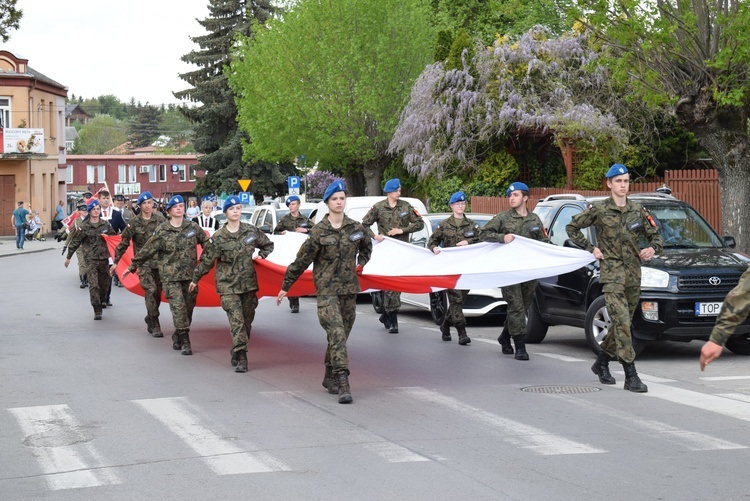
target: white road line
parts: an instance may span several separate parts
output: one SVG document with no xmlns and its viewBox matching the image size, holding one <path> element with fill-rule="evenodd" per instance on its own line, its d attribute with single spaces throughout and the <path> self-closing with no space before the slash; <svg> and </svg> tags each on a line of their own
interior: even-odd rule
<svg viewBox="0 0 750 501">
<path fill-rule="evenodd" d="M 722 393 L 724 394 L 720 394 L 716 395 L 722 397 L 740 401 L 750 403 L 750 395 L 742 393 Z"/>
<path fill-rule="evenodd" d="M 721 397 L 716 395 L 707 394 L 659 384 L 650 383 L 648 393 L 642 394 L 645 396 L 669 401 L 716 413 L 746 421 L 750 421 L 750 405 L 745 402 Z"/>
<path fill-rule="evenodd" d="M 587 360 L 577 358 L 568 356 L 550 353 L 546 353 L 534 352 L 532 354 L 550 358 L 558 360 L 565 362 L 586 362 Z"/>
<path fill-rule="evenodd" d="M 501 347 L 500 346 L 497 342 L 497 340 L 487 339 L 486 338 L 472 337 L 472 342 L 478 342 L 496 345 L 499 349 Z M 431 329 L 437 332 L 440 332 L 439 329 Z"/>
<path fill-rule="evenodd" d="M 445 407 L 461 415 L 466 419 L 470 419 L 499 430 L 501 439 L 521 448 L 529 449 L 541 455 L 560 455 L 603 453 L 609 451 L 558 436 L 520 422 L 505 418 L 461 402 L 456 399 L 441 394 L 437 392 L 416 387 L 414 388 L 396 388 L 395 391 L 415 399 Z"/>
<path fill-rule="evenodd" d="M 8 409 L 17 421 L 25 436 L 24 444 L 32 448 L 32 452 L 38 462 L 50 489 L 57 490 L 119 484 L 122 482 L 111 468 L 102 467 L 103 461 L 96 450 L 90 442 L 91 438 L 84 433 L 67 405 L 51 405 Z"/>
<path fill-rule="evenodd" d="M 746 380 L 750 379 L 750 376 L 715 376 L 713 377 L 700 377 L 701 380 L 708 381 L 721 381 L 742 380 Z"/>
<path fill-rule="evenodd" d="M 414 452 L 407 448 L 390 441 L 374 433 L 353 429 L 338 429 L 336 435 L 350 443 L 356 443 L 369 450 L 383 459 L 391 463 L 398 463 L 431 461 L 431 459 Z M 269 399 L 291 411 L 305 415 L 308 422 L 313 422 L 317 424 L 330 423 L 331 419 L 330 414 L 325 413 L 325 419 L 321 419 L 319 412 L 312 415 L 311 411 L 315 410 L 324 412 L 304 399 L 302 395 L 296 392 L 275 391 L 273 392 L 261 392 L 262 396 Z"/>
<path fill-rule="evenodd" d="M 640 379 L 646 382 L 653 383 L 672 383 L 677 381 L 672 379 L 661 378 L 656 376 L 653 376 L 639 372 Z M 624 372 L 617 370 L 611 370 L 612 374 L 620 375 L 624 377 Z"/>
<path fill-rule="evenodd" d="M 285 471 L 289 471 L 288 467 L 264 452 L 246 452 L 232 442 L 225 439 L 202 423 L 201 419 L 190 407 L 186 398 L 182 397 L 167 398 L 136 400 L 132 401 L 166 426 L 171 431 L 181 439 L 202 458 L 207 465 L 218 475 L 225 475 Z"/>
</svg>

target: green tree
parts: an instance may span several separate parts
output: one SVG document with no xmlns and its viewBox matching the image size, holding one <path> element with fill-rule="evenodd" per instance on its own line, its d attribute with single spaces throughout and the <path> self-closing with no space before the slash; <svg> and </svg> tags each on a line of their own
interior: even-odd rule
<svg viewBox="0 0 750 501">
<path fill-rule="evenodd" d="M 108 115 L 97 115 L 79 130 L 79 136 L 75 141 L 73 149 L 73 154 L 103 154 L 107 151 L 126 142 L 127 140 L 126 125 L 115 118 Z"/>
<path fill-rule="evenodd" d="M 7 42 L 10 38 L 10 30 L 18 30 L 23 13 L 21 9 L 16 8 L 17 0 L 0 0 L 0 38 L 3 42 Z"/>
<path fill-rule="evenodd" d="M 237 96 L 240 125 L 252 139 L 245 148 L 249 157 L 280 161 L 294 157 L 301 152 L 328 169 L 337 168 L 349 177 L 351 190 L 356 193 L 363 177 L 365 192 L 374 195 L 382 193 L 382 173 L 392 159 L 386 150 L 401 111 L 407 100 L 411 84 L 432 57 L 436 30 L 431 24 L 426 0 L 323 0 L 301 2 L 281 20 L 270 22 L 267 29 L 257 32 L 254 39 L 244 38 L 229 72 L 231 85 Z"/>
<path fill-rule="evenodd" d="M 79 104 L 91 115 L 108 115 L 120 120 L 126 119 L 126 115 L 123 111 L 123 103 L 115 96 L 111 94 L 106 95 L 102 95 L 96 98 L 83 99 Z"/>
<path fill-rule="evenodd" d="M 199 22 L 206 30 L 207 34 L 191 38 L 200 48 L 183 56 L 182 61 L 199 66 L 197 70 L 179 75 L 192 87 L 175 93 L 175 97 L 201 104 L 194 107 L 186 107 L 179 109 L 194 126 L 193 140 L 196 151 L 204 154 L 199 158 L 198 169 L 207 171 L 205 177 L 199 178 L 196 190 L 200 193 L 236 192 L 238 188 L 237 179 L 249 178 L 253 180 L 253 191 L 275 192 L 276 177 L 284 177 L 275 168 L 275 163 L 247 162 L 243 160 L 242 140 L 247 138 L 237 125 L 237 108 L 223 68 L 229 63 L 236 36 L 252 37 L 253 33 L 251 22 L 255 20 L 261 25 L 267 22 L 277 11 L 273 1 L 267 0 L 209 0 L 209 17 Z"/>
<path fill-rule="evenodd" d="M 193 152 L 194 148 L 191 141 L 192 137 L 192 125 L 187 119 L 182 111 L 178 107 L 171 105 L 162 115 L 159 132 L 162 135 L 170 138 L 169 144 L 162 148 L 163 153 L 185 154 Z"/>
<path fill-rule="evenodd" d="M 146 105 L 140 108 L 134 116 L 130 119 L 128 129 L 128 141 L 130 141 L 132 147 L 136 148 L 150 146 L 159 136 L 161 117 L 161 111 L 155 106 Z"/>
<path fill-rule="evenodd" d="M 613 2 L 607 0 L 585 1 L 580 0 L 576 18 L 594 33 L 611 56 L 608 61 L 617 79 L 630 83 L 635 90 L 635 98 L 671 107 L 681 125 L 693 134 L 711 156 L 719 174 L 724 231 L 735 236 L 740 250 L 750 252 L 750 212 L 745 209 L 750 195 L 750 137 L 748 133 L 748 121 L 750 114 L 750 3 L 740 0 L 724 0 L 717 2 L 670 0 L 651 2 L 628 0 Z"/>
</svg>

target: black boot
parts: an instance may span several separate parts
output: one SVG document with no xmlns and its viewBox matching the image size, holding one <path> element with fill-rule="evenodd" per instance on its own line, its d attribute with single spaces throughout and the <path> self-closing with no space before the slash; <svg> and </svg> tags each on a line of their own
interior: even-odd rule
<svg viewBox="0 0 750 501">
<path fill-rule="evenodd" d="M 83 289 L 84 288 L 86 287 L 86 284 L 84 275 L 79 275 L 80 283 L 79 288 Z"/>
<path fill-rule="evenodd" d="M 457 324 L 456 329 L 457 329 L 459 338 L 458 343 L 460 345 L 466 345 L 472 342 L 471 341 L 466 332 L 465 325 L 466 324 L 458 326 Z"/>
<path fill-rule="evenodd" d="M 348 376 L 346 372 L 341 372 L 335 375 L 338 383 L 338 403 L 343 404 L 351 403 L 353 400 L 350 389 L 349 381 L 348 380 Z"/>
<path fill-rule="evenodd" d="M 629 363 L 621 362 L 625 373 L 625 378 L 624 389 L 633 392 L 644 393 L 648 391 L 648 387 L 640 380 L 633 362 Z"/>
<path fill-rule="evenodd" d="M 450 332 L 450 325 L 447 319 L 447 317 L 440 326 L 440 330 L 442 335 L 442 340 L 445 341 L 451 341 L 452 339 Z"/>
<path fill-rule="evenodd" d="M 615 378 L 611 374 L 609 368 L 609 355 L 603 351 L 599 353 L 595 362 L 591 368 L 592 372 L 597 375 L 601 384 L 615 384 L 616 382 Z"/>
<path fill-rule="evenodd" d="M 248 371 L 248 363 L 246 353 L 246 351 L 239 351 L 237 358 L 238 362 L 235 368 L 235 372 L 240 373 L 244 373 Z"/>
<path fill-rule="evenodd" d="M 498 342 L 500 343 L 501 347 L 501 351 L 503 354 L 510 355 L 514 354 L 514 350 L 511 341 L 511 337 L 506 325 L 498 338 Z"/>
<path fill-rule="evenodd" d="M 173 346 L 172 344 L 173 350 L 181 350 L 181 335 L 177 332 L 175 332 L 172 336 Z"/>
<path fill-rule="evenodd" d="M 297 297 L 292 297 L 294 298 L 289 298 L 289 304 L 291 311 L 291 313 L 298 313 L 299 311 L 299 298 Z"/>
<path fill-rule="evenodd" d="M 160 326 L 159 318 L 157 317 L 152 317 L 151 320 L 151 327 L 152 325 L 151 333 L 152 337 L 156 338 L 160 338 L 163 337 L 163 333 Z"/>
<path fill-rule="evenodd" d="M 339 388 L 337 379 L 333 376 L 332 367 L 330 366 L 326 366 L 324 378 L 322 383 L 323 387 L 327 389 L 329 394 L 338 394 Z"/>
<path fill-rule="evenodd" d="M 150 334 L 154 333 L 153 332 L 153 324 L 150 317 L 147 315 L 144 319 L 145 322 L 147 326 L 147 332 Z"/>
<path fill-rule="evenodd" d="M 185 333 L 181 335 L 181 354 L 184 355 L 193 355 L 192 351 L 189 337 L 189 333 Z"/>
<path fill-rule="evenodd" d="M 100 310 L 95 310 L 94 320 L 101 320 L 102 318 L 102 311 Z"/>
<path fill-rule="evenodd" d="M 237 366 L 239 362 L 239 352 L 234 352 L 234 348 L 230 348 L 230 354 L 231 356 L 230 363 L 232 367 L 237 367 Z"/>
<path fill-rule="evenodd" d="M 522 360 L 526 361 L 529 360 L 529 356 L 525 348 L 525 335 L 517 335 L 513 337 L 513 341 L 515 345 L 515 360 Z"/>
<path fill-rule="evenodd" d="M 384 324 L 385 329 L 390 329 L 390 317 L 387 313 L 383 312 L 379 317 L 379 321 Z"/>
<path fill-rule="evenodd" d="M 398 333 L 398 327 L 397 312 L 392 312 L 389 316 L 389 325 L 390 325 L 389 329 L 389 333 L 394 334 Z"/>
</svg>

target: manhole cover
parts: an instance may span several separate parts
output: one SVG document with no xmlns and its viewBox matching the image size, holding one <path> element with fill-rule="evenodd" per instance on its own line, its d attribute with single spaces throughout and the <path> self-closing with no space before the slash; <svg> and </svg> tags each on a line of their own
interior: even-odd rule
<svg viewBox="0 0 750 501">
<path fill-rule="evenodd" d="M 566 385 L 546 385 L 542 386 L 530 386 L 521 388 L 523 392 L 538 393 L 563 394 L 571 394 L 588 393 L 600 391 L 602 388 L 586 386 Z"/>
</svg>

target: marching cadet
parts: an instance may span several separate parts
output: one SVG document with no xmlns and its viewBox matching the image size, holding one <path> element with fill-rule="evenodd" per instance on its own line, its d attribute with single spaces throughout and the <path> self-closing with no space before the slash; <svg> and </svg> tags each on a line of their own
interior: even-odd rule
<svg viewBox="0 0 750 501">
<path fill-rule="evenodd" d="M 625 165 L 615 164 L 606 172 L 607 185 L 612 195 L 605 200 L 594 204 L 585 211 L 576 215 L 566 226 L 566 233 L 577 245 L 592 253 L 600 262 L 600 282 L 603 287 L 605 303 L 611 321 L 608 333 L 601 343 L 601 351 L 591 369 L 598 377 L 601 384 L 616 384 L 609 370 L 609 360 L 616 356 L 623 366 L 625 374 L 624 389 L 634 392 L 647 392 L 648 388 L 639 378 L 634 362 L 636 356 L 633 348 L 631 334 L 631 322 L 640 296 L 641 262 L 650 260 L 662 250 L 662 241 L 655 222 L 646 209 L 639 204 L 628 199 L 629 183 L 629 172 Z M 590 226 L 596 227 L 597 248 L 586 238 L 581 230 Z M 641 250 L 639 243 L 641 235 L 647 239 L 649 245 Z"/>
<path fill-rule="evenodd" d="M 101 320 L 102 312 L 106 299 L 110 278 L 108 271 L 108 264 L 112 262 L 107 245 L 102 235 L 116 235 L 115 231 L 106 220 L 100 218 L 101 209 L 98 200 L 93 200 L 87 205 L 88 215 L 88 220 L 82 223 L 74 235 L 68 248 L 67 255 L 64 265 L 67 268 L 73 255 L 79 247 L 83 248 L 86 265 L 86 272 L 89 282 L 90 301 L 94 311 L 94 320 Z"/>
<path fill-rule="evenodd" d="M 79 199 L 77 202 L 78 218 L 73 219 L 72 226 L 67 236 L 63 249 L 63 255 L 70 245 L 74 236 L 79 230 L 84 221 L 85 217 L 88 215 L 87 206 L 83 199 Z M 88 279 L 86 273 L 86 265 L 84 252 L 82 247 L 79 247 L 75 253 L 77 258 L 78 264 L 80 284 L 79 287 L 82 289 L 88 286 Z"/>
<path fill-rule="evenodd" d="M 386 199 L 376 203 L 363 218 L 362 223 L 369 237 L 382 242 L 385 235 L 408 243 L 408 235 L 413 232 L 419 231 L 424 227 L 424 223 L 418 212 L 406 201 L 400 200 L 401 190 L 400 180 L 396 178 L 387 181 L 383 189 Z M 397 291 L 383 291 L 383 311 L 379 319 L 390 333 L 398 333 L 398 321 L 397 317 L 401 303 L 401 293 Z M 370 227 L 373 223 L 377 223 L 378 234 L 374 235 Z"/>
<path fill-rule="evenodd" d="M 483 227 L 480 233 L 480 240 L 487 242 L 511 243 L 517 235 L 544 242 L 550 242 L 540 219 L 535 213 L 528 211 L 526 204 L 529 197 L 529 188 L 525 183 L 513 182 L 505 192 L 509 200 L 510 209 L 496 215 Z M 515 360 L 529 360 L 529 356 L 525 348 L 526 317 L 528 309 L 532 302 L 536 285 L 536 280 L 532 280 L 502 288 L 503 299 L 507 302 L 507 314 L 502 333 L 498 338 L 503 354 L 514 354 L 514 350 L 511 344 L 511 335 L 515 346 Z"/>
<path fill-rule="evenodd" d="M 282 235 L 288 232 L 294 232 L 308 234 L 313 225 L 307 217 L 299 212 L 301 203 L 299 196 L 293 195 L 286 199 L 286 204 L 289 209 L 289 213 L 283 216 L 274 229 L 273 233 L 277 235 Z M 299 313 L 299 297 L 288 297 L 291 313 Z"/>
<path fill-rule="evenodd" d="M 195 223 L 184 218 L 185 206 L 183 196 L 175 195 L 168 202 L 166 208 L 169 219 L 158 226 L 155 233 L 137 253 L 123 276 L 134 272 L 144 266 L 148 266 L 152 259 L 156 258 L 159 264 L 159 273 L 172 316 L 175 329 L 172 339 L 174 350 L 181 350 L 182 355 L 192 355 L 189 333 L 193 311 L 196 303 L 197 291 L 189 291 L 189 286 L 197 261 L 197 245 L 205 246 L 208 238 L 203 230 Z"/>
<path fill-rule="evenodd" d="M 313 262 L 313 279 L 316 291 L 319 322 L 327 333 L 328 345 L 325 357 L 325 374 L 322 385 L 332 394 L 338 394 L 338 402 L 344 404 L 353 402 L 349 382 L 349 360 L 346 344 L 356 317 L 356 297 L 360 289 L 358 278 L 372 254 L 372 241 L 368 237 L 362 224 L 344 215 L 346 199 L 344 182 L 336 181 L 328 186 L 324 193 L 323 202 L 329 207 L 329 213 L 310 231 L 310 236 L 301 247 L 294 262 L 288 267 L 280 291 L 277 296 L 277 305 L 281 302 L 293 284 Z"/>
<path fill-rule="evenodd" d="M 737 326 L 744 323 L 750 313 L 750 267 L 741 276 L 736 287 L 729 292 L 725 298 L 720 312 L 708 341 L 702 347 L 699 360 L 701 371 L 710 363 L 721 355 L 725 343 L 735 332 Z"/>
<path fill-rule="evenodd" d="M 151 193 L 146 191 L 139 196 L 137 203 L 141 210 L 138 215 L 130 219 L 126 228 L 122 234 L 122 238 L 115 251 L 114 263 L 110 268 L 110 275 L 114 276 L 117 265 L 133 240 L 133 255 L 138 253 L 155 233 L 158 226 L 166 221 L 163 215 L 155 210 L 153 197 Z M 159 320 L 159 309 L 161 301 L 162 285 L 156 258 L 152 258 L 141 265 L 138 269 L 138 275 L 140 284 L 144 291 L 147 314 L 145 318 L 148 333 L 157 338 L 163 337 Z"/>
<path fill-rule="evenodd" d="M 444 248 L 468 245 L 479 242 L 480 227 L 477 223 L 464 216 L 466 205 L 466 196 L 464 192 L 460 191 L 455 193 L 450 197 L 449 204 L 453 215 L 442 221 L 432 234 L 427 244 L 427 248 L 438 254 Z M 462 290 L 448 289 L 447 294 L 449 305 L 444 321 L 440 327 L 443 341 L 451 341 L 450 327 L 452 324 L 456 328 L 459 338 L 458 345 L 468 345 L 471 341 L 466 332 L 466 322 L 463 312 L 463 304 L 469 290 Z"/>
<path fill-rule="evenodd" d="M 198 267 L 194 271 L 192 282 L 188 285 L 191 292 L 196 290 L 200 279 L 216 265 L 216 288 L 229 321 L 233 345 L 231 352 L 231 365 L 235 367 L 235 372 L 243 373 L 248 371 L 247 351 L 253 322 L 258 302 L 257 296 L 258 284 L 253 258 L 255 250 L 259 250 L 258 259 L 264 259 L 273 251 L 274 245 L 268 237 L 254 226 L 240 223 L 242 212 L 242 205 L 238 197 L 232 196 L 224 202 L 223 211 L 226 215 L 227 223 L 213 235 L 201 256 Z"/>
</svg>

